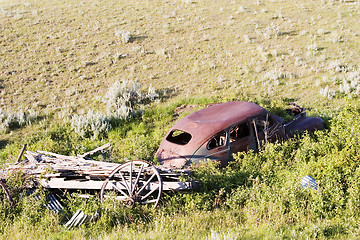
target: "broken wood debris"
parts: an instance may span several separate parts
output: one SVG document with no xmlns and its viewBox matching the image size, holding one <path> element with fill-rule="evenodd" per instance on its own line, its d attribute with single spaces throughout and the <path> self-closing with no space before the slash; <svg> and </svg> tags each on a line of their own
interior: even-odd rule
<svg viewBox="0 0 360 240">
<path fill-rule="evenodd" d="M 113 163 L 97 161 L 85 158 L 85 157 L 93 154 L 98 151 L 102 151 L 110 146 L 110 144 L 106 144 L 102 146 L 84 154 L 75 156 L 67 156 L 50 152 L 42 151 L 26 151 L 24 155 L 26 159 L 20 162 L 15 163 L 0 171 L 0 178 L 6 179 L 12 172 L 21 171 L 25 176 L 34 178 L 36 182 L 42 185 L 46 188 L 87 189 L 100 189 L 103 183 L 112 172 L 116 168 L 122 164 L 118 163 Z M 189 171 L 183 170 L 176 170 L 164 168 L 161 166 L 156 166 L 162 178 L 168 182 L 169 187 L 164 186 L 165 189 L 177 189 L 182 190 L 181 188 L 189 189 L 191 187 L 185 184 L 175 184 L 175 182 L 179 182 L 182 175 L 187 175 Z M 116 179 L 127 179 L 131 178 L 131 175 L 141 171 L 141 175 L 145 177 L 150 174 L 147 169 L 138 169 L 134 165 L 132 168 L 126 167 L 122 169 L 122 172 L 115 175 Z"/>
<path fill-rule="evenodd" d="M 21 158 L 22 157 L 25 150 L 26 150 L 27 144 L 24 144 L 24 145 L 16 161 L 16 163 L 20 162 Z"/>
<path fill-rule="evenodd" d="M 0 179 L 7 179 L 15 172 L 20 172 L 28 179 L 26 188 L 32 189 L 41 185 L 46 189 L 55 191 L 80 191 L 84 193 L 94 193 L 94 191 L 100 191 L 100 196 L 101 202 L 110 195 L 116 199 L 124 201 L 128 204 L 152 204 L 155 208 L 158 204 L 163 191 L 178 191 L 199 188 L 198 182 L 188 179 L 192 171 L 172 169 L 161 166 L 155 166 L 148 162 L 141 160 L 126 161 L 125 163 L 114 163 L 91 160 L 86 157 L 93 154 L 97 151 L 102 151 L 111 145 L 107 144 L 103 146 L 84 154 L 76 156 L 67 156 L 50 152 L 42 151 L 27 151 L 24 155 L 27 159 L 8 166 L 0 171 Z M 74 220 L 76 223 L 83 221 L 83 216 L 79 220 L 76 216 Z M 184 176 L 186 181 L 181 180 Z"/>
<path fill-rule="evenodd" d="M 97 152 L 99 151 L 103 151 L 105 149 L 110 147 L 111 146 L 110 143 L 108 143 L 104 145 L 93 150 L 88 152 L 81 155 L 78 155 L 78 157 L 86 158 L 84 157 L 91 155 L 92 155 Z"/>
<path fill-rule="evenodd" d="M 73 177 L 85 175 L 92 176 L 93 173 L 96 177 L 101 176 L 107 176 L 115 167 L 119 165 L 118 163 L 109 163 L 86 159 L 83 157 L 93 154 L 98 151 L 102 151 L 111 145 L 108 143 L 90 152 L 77 156 L 69 156 L 43 151 L 35 151 L 37 152 L 27 151 L 25 153 L 26 145 L 23 147 L 15 164 L 9 166 L 0 171 L 0 178 L 6 179 L 9 175 L 11 173 L 15 171 L 22 171 L 26 176 L 47 177 L 56 177 L 60 176 Z M 26 156 L 25 160 L 20 162 L 22 155 Z"/>
</svg>

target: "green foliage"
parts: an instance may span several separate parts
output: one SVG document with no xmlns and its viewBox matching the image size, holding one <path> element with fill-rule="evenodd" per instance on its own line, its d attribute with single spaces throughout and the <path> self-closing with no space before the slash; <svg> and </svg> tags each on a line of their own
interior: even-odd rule
<svg viewBox="0 0 360 240">
<path fill-rule="evenodd" d="M 220 169 L 210 163 L 195 171 L 195 175 L 204 182 L 199 192 L 169 194 L 157 211 L 130 209 L 116 203 L 104 203 L 104 214 L 98 223 L 91 223 L 74 230 L 66 230 L 62 225 L 79 207 L 90 213 L 99 206 L 95 199 L 81 200 L 69 197 L 65 216 L 51 214 L 45 208 L 28 197 L 17 195 L 20 202 L 15 208 L 0 202 L 0 239 L 237 239 L 288 239 L 359 238 L 360 208 L 358 102 L 360 86 L 359 77 L 358 38 L 359 6 L 358 1 L 301 1 L 301 5 L 290 1 L 136 1 L 61 1 L 0 1 L 0 25 L 4 26 L 0 35 L 2 67 L 0 81 L 0 106 L 15 111 L 9 118 L 0 114 L 0 164 L 14 162 L 23 144 L 28 143 L 28 150 L 45 150 L 68 155 L 74 155 L 88 151 L 109 141 L 112 145 L 110 157 L 101 155 L 93 157 L 99 160 L 121 161 L 125 158 L 142 158 L 150 160 L 166 131 L 176 120 L 190 112 L 173 113 L 175 109 L 184 105 L 195 105 L 191 111 L 213 102 L 222 102 L 241 99 L 255 102 L 287 120 L 291 119 L 284 109 L 287 102 L 297 102 L 303 107 L 311 107 L 307 114 L 323 117 L 327 131 L 300 135 L 287 143 L 269 144 L 258 154 L 251 153 L 235 155 L 236 160 L 227 167 Z M 78 134 L 61 119 L 54 118 L 52 114 L 62 111 L 74 114 L 89 109 L 104 111 L 106 107 L 101 105 L 102 95 L 119 77 L 126 79 L 133 79 L 152 90 L 142 95 L 161 95 L 181 100 L 167 99 L 165 104 L 158 102 L 143 112 L 142 103 L 128 101 L 141 90 L 137 84 L 117 84 L 105 104 L 115 116 L 128 116 L 122 120 L 109 118 L 112 130 L 102 115 L 86 123 L 79 119 Z M 312 175 L 319 184 L 318 190 L 300 188 L 299 183 L 304 175 Z M 46 118 L 27 121 L 20 109 L 34 109 Z M 163 89 L 163 93 L 154 93 L 152 85 L 157 89 Z M 354 105 L 342 110 L 351 101 Z M 135 112 L 145 114 L 129 114 L 135 107 Z M 118 93 L 125 89 L 123 98 Z M 20 178 L 12 183 L 22 183 Z"/>
<path fill-rule="evenodd" d="M 359 149 L 357 133 L 360 133 L 360 128 L 353 123 L 360 120 L 360 115 L 358 110 L 345 109 L 339 113 L 337 117 L 333 119 L 329 131 L 317 132 L 312 135 L 305 135 L 284 143 L 267 144 L 263 150 L 257 154 L 251 153 L 240 153 L 235 157 L 236 161 L 231 166 L 249 174 L 249 185 L 241 186 L 233 192 L 229 199 L 229 206 L 234 208 L 234 203 L 239 203 L 247 212 L 256 209 L 249 220 L 253 221 L 259 219 L 277 224 L 295 224 L 301 222 L 313 222 L 317 219 L 332 219 L 336 217 L 346 217 L 351 216 L 356 219 L 360 217 L 359 212 L 354 210 L 360 206 L 354 191 L 358 191 L 358 169 L 360 165 L 357 154 Z M 300 184 L 301 178 L 306 175 L 314 176 L 319 185 L 319 190 L 309 189 L 301 189 Z M 243 195 L 250 196 L 246 199 Z"/>
<path fill-rule="evenodd" d="M 142 85 L 134 81 L 125 80 L 121 82 L 117 80 L 108 90 L 104 97 L 104 101 L 107 107 L 107 114 L 111 117 L 115 119 L 126 119 L 131 116 L 135 114 L 146 104 L 154 100 L 159 97 L 154 88 L 150 86 L 147 93 L 143 93 L 140 89 Z"/>
<path fill-rule="evenodd" d="M 87 199 L 81 199 L 71 195 L 64 201 L 65 209 L 61 215 L 53 215 L 45 208 L 46 194 L 42 195 L 41 201 L 35 202 L 31 197 L 17 197 L 18 204 L 14 208 L 4 201 L 1 206 L 0 213 L 1 219 L 6 219 L 0 225 L 1 232 L 5 234 L 14 227 L 27 227 L 34 234 L 49 229 L 49 235 L 64 238 L 71 236 L 80 236 L 88 238 L 101 235 L 113 238 L 118 234 L 130 239 L 135 235 L 139 238 L 149 238 L 145 231 L 154 236 L 178 236 L 185 239 L 189 232 L 201 238 L 205 236 L 214 237 L 238 236 L 238 232 L 244 232 L 244 236 L 261 238 L 268 235 L 274 238 L 332 238 L 348 236 L 353 237 L 360 218 L 360 186 L 359 139 L 360 127 L 355 123 L 360 121 L 360 110 L 354 106 L 330 113 L 326 130 L 313 133 L 303 133 L 285 142 L 267 144 L 257 153 L 251 152 L 234 154 L 234 160 L 226 167 L 220 168 L 216 162 L 204 162 L 194 170 L 193 178 L 201 181 L 201 188 L 198 192 L 165 193 L 159 208 L 155 210 L 141 207 L 129 208 L 124 204 L 108 198 L 104 203 L 100 203 L 97 196 Z M 168 129 L 176 119 L 190 113 L 185 111 L 175 115 L 175 109 L 184 105 L 190 105 L 201 108 L 205 102 L 213 102 L 213 99 L 186 99 L 166 105 L 153 106 L 145 111 L 141 117 L 118 123 L 101 142 L 82 138 L 71 131 L 71 127 L 56 124 L 33 136 L 28 141 L 29 149 L 41 149 L 64 154 L 74 155 L 88 151 L 108 141 L 112 143 L 110 161 L 121 161 L 125 158 L 139 158 L 152 161 L 157 147 Z M 100 219 L 96 222 L 88 223 L 78 229 L 67 231 L 61 226 L 79 209 L 90 215 L 100 212 Z M 318 182 L 318 190 L 300 187 L 301 178 L 309 174 Z M 275 102 L 264 102 L 264 106 L 271 106 L 273 111 L 285 104 L 286 100 Z M 24 184 L 20 177 L 14 176 L 9 181 L 9 185 Z M 1 151 L 11 155 L 10 147 L 15 148 L 11 143 Z M 21 196 L 22 188 L 13 187 L 12 191 L 19 189 L 15 196 Z M 194 231 L 194 226 L 199 226 L 198 231 Z M 103 159 L 101 154 L 98 159 Z"/>
<path fill-rule="evenodd" d="M 54 214 L 46 208 L 47 200 L 47 192 L 41 187 L 34 192 L 30 192 L 24 187 L 30 183 L 32 178 L 26 178 L 19 171 L 8 177 L 6 185 L 15 203 L 11 205 L 9 201 L 3 198 L 3 194 L 0 190 L 0 216 L 1 220 L 0 227 L 0 232 L 4 237 L 13 231 L 12 227 L 16 227 L 21 229 L 25 229 L 37 226 L 43 230 L 50 230 L 58 228 L 59 220 L 59 216 Z"/>
<path fill-rule="evenodd" d="M 141 85 L 135 82 L 130 82 L 125 80 L 121 84 L 118 80 L 108 89 L 108 91 L 104 97 L 104 101 L 107 107 L 107 116 L 97 111 L 89 110 L 86 115 L 73 115 L 71 119 L 71 126 L 77 134 L 83 138 L 97 139 L 106 137 L 109 130 L 117 125 L 137 117 L 143 113 L 145 106 L 160 96 L 151 85 L 147 93 L 143 93 L 140 89 Z"/>
</svg>

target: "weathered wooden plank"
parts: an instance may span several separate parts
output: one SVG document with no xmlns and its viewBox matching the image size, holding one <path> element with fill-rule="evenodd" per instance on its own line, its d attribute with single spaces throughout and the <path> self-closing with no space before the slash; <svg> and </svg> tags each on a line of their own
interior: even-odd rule
<svg viewBox="0 0 360 240">
<path fill-rule="evenodd" d="M 84 181 L 76 180 L 66 180 L 63 178 L 52 178 L 48 180 L 46 179 L 40 179 L 39 181 L 42 186 L 49 189 L 70 189 L 89 190 L 100 190 L 103 184 L 103 181 L 89 180 L 82 180 Z M 108 184 L 108 188 L 106 189 L 112 189 L 111 185 Z"/>
<path fill-rule="evenodd" d="M 47 161 L 54 161 L 59 162 L 59 160 L 62 161 L 80 164 L 84 163 L 88 164 L 92 164 L 98 166 L 98 165 L 112 167 L 110 168 L 114 168 L 119 165 L 121 164 L 117 163 L 114 163 L 104 162 L 92 160 L 85 159 L 81 157 L 71 156 L 67 156 L 49 152 L 43 151 L 38 151 L 35 153 L 46 154 L 41 156 L 42 160 Z M 52 156 L 54 157 L 45 156 L 48 155 Z"/>
<path fill-rule="evenodd" d="M 194 188 L 194 183 L 192 182 L 163 182 L 163 190 L 166 191 L 171 190 L 176 191 L 185 190 L 189 190 Z"/>
<path fill-rule="evenodd" d="M 28 144 L 24 144 L 22 149 L 18 156 L 18 157 L 15 163 L 19 163 L 21 159 L 21 158 L 23 155 L 26 149 L 27 145 Z"/>
<path fill-rule="evenodd" d="M 103 181 L 89 180 L 66 180 L 63 178 L 52 178 L 50 179 L 40 179 L 39 181 L 42 186 L 49 189 L 69 189 L 90 190 L 100 190 L 103 184 Z M 176 191 L 193 189 L 195 183 L 189 182 L 163 182 L 163 190 L 171 190 Z M 118 187 L 122 190 L 126 190 L 126 187 L 119 182 L 110 181 L 107 185 L 106 189 L 113 190 L 112 185 L 116 185 Z M 158 184 L 150 183 L 146 188 L 146 190 L 152 190 L 158 187 Z"/>
<path fill-rule="evenodd" d="M 39 151 L 35 152 L 27 151 L 25 155 L 28 160 L 10 166 L 4 170 L 0 171 L 1 175 L 6 177 L 7 174 L 14 171 L 22 171 L 25 175 L 34 176 L 36 180 L 46 188 L 73 189 L 85 190 L 89 189 L 94 190 L 100 190 L 104 182 L 114 169 L 121 165 L 118 163 L 111 163 L 85 159 L 84 157 L 107 147 L 107 144 L 101 147 L 82 155 L 74 156 L 69 156 L 43 151 Z M 156 166 L 163 179 L 163 189 L 176 191 L 190 189 L 194 187 L 193 182 L 180 182 L 179 177 L 183 175 L 188 175 L 189 171 L 185 170 L 177 170 L 167 169 L 162 166 Z M 141 177 L 145 179 L 148 178 L 147 174 L 152 174 L 152 166 L 146 167 L 140 167 L 135 165 L 131 165 L 121 169 L 121 173 L 114 174 L 114 179 L 107 185 L 107 189 L 112 189 L 113 185 L 120 189 L 126 191 L 126 184 L 121 184 L 123 178 L 128 182 L 130 178 L 141 172 Z M 154 190 L 159 186 L 154 183 L 150 183 L 146 187 L 149 191 Z M 47 172 L 50 168 L 51 172 Z"/>
<path fill-rule="evenodd" d="M 89 155 L 91 155 L 97 152 L 105 149 L 111 146 L 111 144 L 109 143 L 106 144 L 93 150 L 89 152 L 83 153 L 85 154 L 78 155 L 76 156 L 84 158 Z"/>
<path fill-rule="evenodd" d="M 74 157 L 72 156 L 68 156 L 54 153 L 50 152 L 37 150 L 36 153 L 39 153 L 47 155 L 53 156 L 60 159 L 69 159 Z"/>
<path fill-rule="evenodd" d="M 33 164 L 37 164 L 38 162 L 38 161 L 33 155 L 28 153 L 28 150 L 25 155 L 29 162 Z"/>
</svg>

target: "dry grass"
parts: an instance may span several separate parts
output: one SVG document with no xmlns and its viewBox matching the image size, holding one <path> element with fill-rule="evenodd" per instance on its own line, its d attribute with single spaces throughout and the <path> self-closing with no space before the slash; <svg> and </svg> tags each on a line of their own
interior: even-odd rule
<svg viewBox="0 0 360 240">
<path fill-rule="evenodd" d="M 299 98 L 300 102 L 315 101 L 321 97 L 320 89 L 327 87 L 339 90 L 334 81 L 324 82 L 323 77 L 333 78 L 341 75 L 333 64 L 355 68 L 359 67 L 358 48 L 360 44 L 358 26 L 360 19 L 358 1 L 261 1 L 236 1 L 232 0 L 216 1 L 78 1 L 71 0 L 59 1 L 49 1 L 31 0 L 27 2 L 4 0 L 0 2 L 0 50 L 1 108 L 6 110 L 27 109 L 44 109 L 51 110 L 65 108 L 76 109 L 97 106 L 108 87 L 116 80 L 127 79 L 136 80 L 146 89 L 151 83 L 156 89 L 172 88 L 181 96 L 234 94 L 239 88 L 248 93 L 266 94 L 275 97 Z"/>
</svg>

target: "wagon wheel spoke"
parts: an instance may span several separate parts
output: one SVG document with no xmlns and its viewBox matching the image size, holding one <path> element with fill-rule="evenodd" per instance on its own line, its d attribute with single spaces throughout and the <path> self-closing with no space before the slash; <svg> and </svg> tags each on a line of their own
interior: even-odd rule
<svg viewBox="0 0 360 240">
<path fill-rule="evenodd" d="M 159 186 L 158 186 L 152 190 L 145 195 L 146 196 L 141 197 L 141 200 L 143 200 L 147 198 L 148 197 L 157 190 L 159 189 Z"/>
<path fill-rule="evenodd" d="M 143 201 L 142 204 L 145 204 L 154 203 L 158 200 L 156 199 L 152 199 L 154 200 Z"/>
<path fill-rule="evenodd" d="M 112 189 L 113 189 L 119 192 L 124 196 L 128 198 L 129 198 L 128 194 L 127 194 L 123 191 L 122 190 L 122 189 L 115 185 L 117 184 L 113 183 L 112 184 Z"/>
<path fill-rule="evenodd" d="M 131 195 L 131 191 L 127 183 L 127 182 L 124 177 L 122 173 L 121 172 L 120 170 L 119 173 L 123 182 L 124 182 L 124 184 L 129 194 Z"/>
<path fill-rule="evenodd" d="M 158 205 L 162 192 L 163 187 L 161 177 L 158 171 L 154 166 L 147 162 L 140 160 L 134 160 L 136 161 L 127 162 L 115 168 L 107 178 L 104 182 L 100 192 L 100 197 L 102 202 L 104 199 L 104 190 L 113 190 L 115 194 L 115 198 L 125 200 L 128 204 L 132 205 L 136 203 L 143 204 L 152 204 L 154 208 Z M 109 182 L 112 184 L 108 186 Z"/>
<path fill-rule="evenodd" d="M 139 181 L 140 177 L 140 176 L 143 170 L 144 166 L 144 164 L 142 164 L 139 172 L 136 179 L 134 185 L 134 187 L 133 192 L 135 189 L 135 185 L 136 187 Z"/>
<path fill-rule="evenodd" d="M 156 175 L 155 172 L 150 178 L 142 187 L 136 194 L 138 195 L 148 186 L 151 181 Z"/>
<path fill-rule="evenodd" d="M 132 175 L 133 167 L 132 169 L 133 165 L 133 163 L 131 160 L 130 165 L 130 179 L 129 177 L 130 187 L 129 186 L 130 192 L 129 193 L 132 197 L 133 193 L 132 195 L 133 192 L 133 189 L 132 184 L 133 186 L 132 181 Z"/>
</svg>

